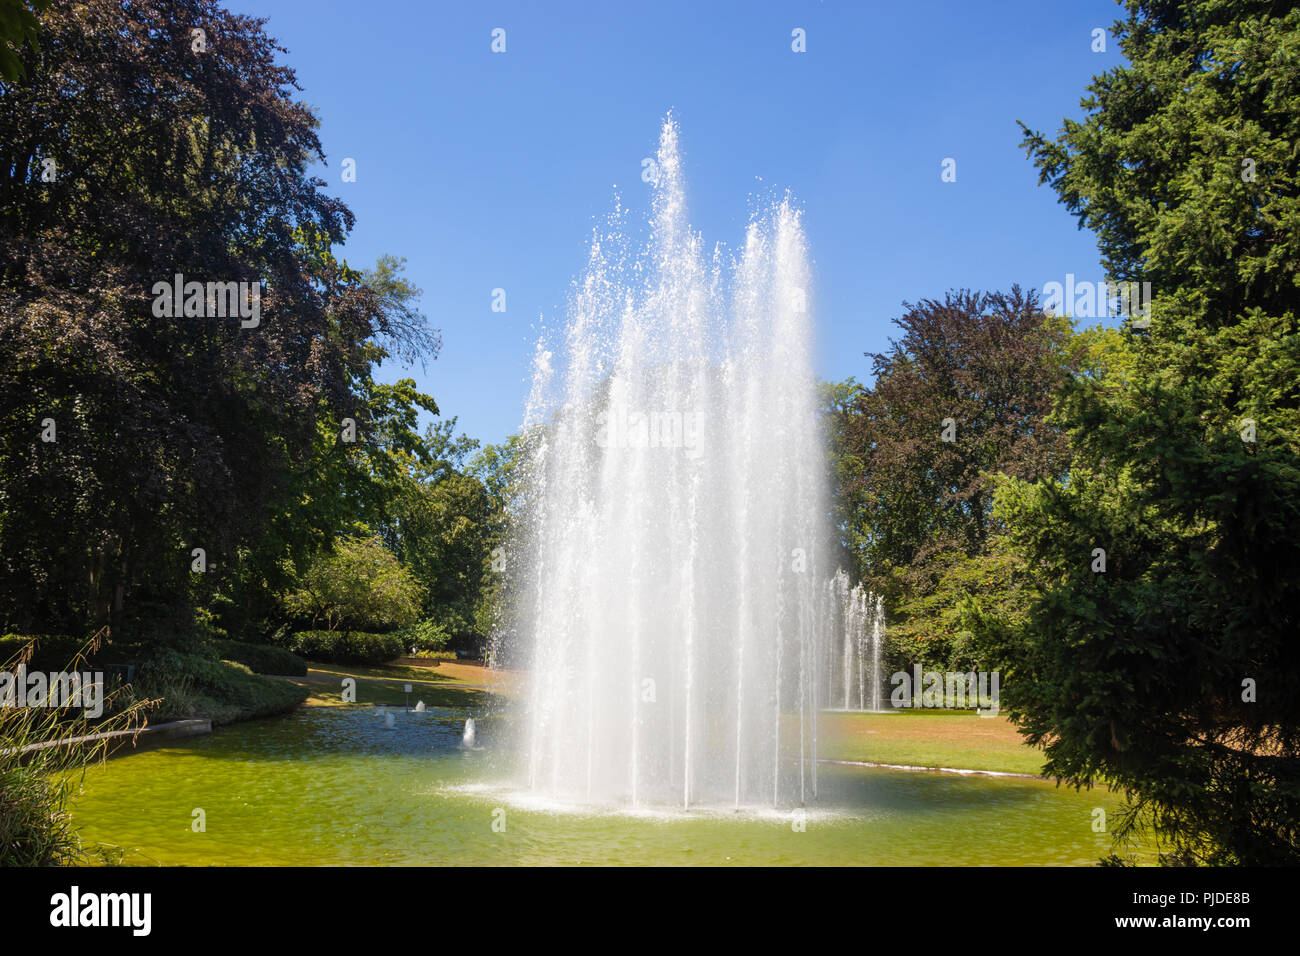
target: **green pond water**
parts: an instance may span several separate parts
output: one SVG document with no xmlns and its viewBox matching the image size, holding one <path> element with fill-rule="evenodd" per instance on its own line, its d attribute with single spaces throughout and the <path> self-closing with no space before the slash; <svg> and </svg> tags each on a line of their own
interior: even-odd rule
<svg viewBox="0 0 1300 956">
<path fill-rule="evenodd" d="M 546 806 L 510 784 L 504 753 L 492 745 L 493 718 L 480 721 L 481 751 L 460 750 L 464 709 L 431 708 L 423 714 L 392 708 L 395 727 L 386 727 L 382 707 L 303 708 L 286 718 L 235 725 L 172 747 L 133 754 L 87 770 L 71 808 L 84 842 L 112 848 L 126 865 L 495 865 L 552 864 L 763 865 L 1090 865 L 1110 851 L 1110 838 L 1091 829 L 1095 806 L 1111 815 L 1119 800 L 1104 790 L 1078 793 L 1043 781 L 832 766 L 821 770 L 822 793 L 798 831 L 791 810 L 579 810 Z M 194 831 L 195 809 L 204 810 L 206 831 Z"/>
</svg>

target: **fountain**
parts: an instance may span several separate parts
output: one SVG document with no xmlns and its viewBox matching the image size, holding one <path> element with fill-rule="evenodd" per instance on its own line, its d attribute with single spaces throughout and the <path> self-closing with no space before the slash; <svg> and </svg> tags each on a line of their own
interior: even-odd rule
<svg viewBox="0 0 1300 956">
<path fill-rule="evenodd" d="M 873 696 L 871 710 L 878 712 L 882 710 L 883 690 L 881 683 L 883 675 L 881 668 L 881 653 L 883 641 L 885 634 L 885 623 L 884 604 L 882 596 L 876 596 L 872 625 L 871 653 L 872 671 L 874 678 L 875 692 Z"/>
<path fill-rule="evenodd" d="M 586 275 L 574 287 L 562 343 L 551 349 L 539 343 L 525 429 L 524 521 L 514 546 L 513 611 L 529 652 L 530 687 L 522 750 L 526 785 L 557 799 L 586 803 L 790 806 L 815 796 L 823 592 L 819 579 L 827 544 L 824 462 L 811 360 L 812 323 L 806 307 L 810 270 L 800 215 L 786 198 L 752 219 L 736 260 L 705 246 L 687 224 L 677 126 L 669 118 L 660 138 L 648 245 L 635 251 L 618 212 L 606 233 L 593 238 Z"/>
<path fill-rule="evenodd" d="M 479 749 L 476 745 L 476 726 L 474 718 L 467 718 L 464 726 L 461 745 L 462 749 L 469 750 L 474 750 Z"/>
<path fill-rule="evenodd" d="M 418 700 L 414 708 L 414 712 L 418 713 L 422 713 L 426 711 L 426 706 L 422 700 Z"/>
<path fill-rule="evenodd" d="M 828 581 L 831 609 L 832 631 L 839 636 L 838 648 L 831 644 L 828 656 L 826 676 L 829 702 L 843 710 L 868 710 L 879 713 L 882 709 L 881 656 L 885 630 L 883 598 L 863 588 L 861 584 L 850 586 L 848 574 L 841 569 Z"/>
</svg>

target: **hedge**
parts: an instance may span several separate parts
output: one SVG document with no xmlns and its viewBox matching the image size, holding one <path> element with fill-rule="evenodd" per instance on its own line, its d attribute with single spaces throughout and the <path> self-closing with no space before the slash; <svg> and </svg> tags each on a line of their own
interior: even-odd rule
<svg viewBox="0 0 1300 956">
<path fill-rule="evenodd" d="M 404 655 L 406 650 L 399 634 L 379 634 L 356 631 L 300 631 L 289 636 L 289 648 L 303 659 L 323 662 L 349 664 L 365 664 L 386 663 Z"/>
<path fill-rule="evenodd" d="M 458 660 L 456 652 L 440 650 L 435 651 L 429 650 L 418 650 L 413 656 L 414 658 L 427 660 L 452 662 Z"/>
<path fill-rule="evenodd" d="M 281 676 L 306 676 L 308 668 L 304 660 L 289 650 L 271 645 L 249 643 L 232 640 L 221 640 L 212 643 L 221 659 L 237 662 L 245 665 L 256 674 L 265 674 Z"/>
</svg>

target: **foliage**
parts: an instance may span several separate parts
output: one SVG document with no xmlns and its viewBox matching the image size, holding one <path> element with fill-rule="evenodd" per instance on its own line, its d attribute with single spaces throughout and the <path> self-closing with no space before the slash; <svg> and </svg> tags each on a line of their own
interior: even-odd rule
<svg viewBox="0 0 1300 956">
<path fill-rule="evenodd" d="M 1025 565 L 999 536 L 989 540 L 985 550 L 973 556 L 953 547 L 930 555 L 923 564 L 894 569 L 881 588 L 888 606 L 895 610 L 887 630 L 888 670 L 908 670 L 915 664 L 949 673 L 988 669 L 985 651 L 978 645 L 966 622 L 970 601 L 992 614 L 993 609 L 1013 620 L 1024 615 L 1028 601 Z"/>
<path fill-rule="evenodd" d="M 16 634 L 10 633 L 0 636 L 0 661 L 16 660 L 21 656 L 29 666 L 43 670 L 54 671 L 62 669 L 61 665 L 79 655 L 83 643 L 68 635 L 55 634 L 51 635 Z M 102 646 L 102 642 L 97 642 L 96 647 Z"/>
<path fill-rule="evenodd" d="M 328 631 L 299 631 L 290 636 L 288 640 L 289 648 L 297 655 L 309 661 L 348 664 L 375 664 L 388 662 L 406 654 L 401 635 L 394 633 L 379 634 L 347 630 Z"/>
<path fill-rule="evenodd" d="M 411 572 L 375 537 L 339 538 L 330 550 L 319 556 L 301 577 L 298 587 L 284 598 L 286 610 L 296 618 L 310 623 L 312 629 L 334 630 L 343 627 L 386 629 L 405 627 L 415 622 L 419 608 L 420 588 Z"/>
<path fill-rule="evenodd" d="M 874 384 L 858 391 L 853 414 L 846 426 L 846 449 L 862 462 L 850 482 L 850 491 L 861 495 L 870 516 L 864 533 L 865 563 L 872 568 L 910 565 L 930 552 L 951 547 L 978 554 L 992 529 L 992 473 L 1002 472 L 1028 477 L 1063 472 L 1066 460 L 1066 440 L 1059 430 L 1045 426 L 1055 388 L 1079 359 L 1067 321 L 1043 313 L 1034 292 L 1013 288 L 1009 294 L 960 291 L 910 306 L 896 322 L 904 333 L 886 353 L 873 354 Z"/>
<path fill-rule="evenodd" d="M 42 11 L 50 5 L 51 0 L 0 0 L 0 79 L 10 82 L 25 74 L 25 69 L 19 54 L 24 44 L 35 50 L 38 46 L 39 23 L 33 11 Z"/>
<path fill-rule="evenodd" d="M 148 707 L 151 720 L 157 722 L 193 718 L 207 718 L 216 726 L 238 721 L 281 714 L 293 710 L 307 698 L 309 692 L 289 682 L 260 676 L 244 665 L 164 649 L 143 666 L 136 693 L 155 699 Z"/>
<path fill-rule="evenodd" d="M 1227 0 L 1177 4 L 1131 1 L 1117 29 L 1128 63 L 1094 79 L 1083 122 L 1067 121 L 1058 140 L 1027 132 L 1025 146 L 1064 204 L 1095 231 L 1112 279 L 1153 283 L 1151 323 L 1118 381 L 1072 378 L 1058 402 L 1057 422 L 1069 432 L 1076 459 L 1067 478 L 1009 481 L 999 493 L 997 509 L 1034 575 L 1034 593 L 1024 620 L 976 608 L 970 625 L 1006 668 L 1003 701 L 1031 743 L 1045 747 L 1047 772 L 1084 787 L 1104 778 L 1123 786 L 1132 798 L 1121 839 L 1132 821 L 1149 820 L 1163 839 L 1170 863 L 1269 864 L 1300 862 L 1300 664 L 1295 653 L 1300 587 L 1300 335 L 1296 314 L 1300 229 L 1296 144 L 1300 137 L 1300 12 L 1291 3 Z M 1105 572 L 1097 571 L 1097 548 L 1105 550 Z"/>
<path fill-rule="evenodd" d="M 403 644 L 408 648 L 415 647 L 418 654 L 443 651 L 452 635 L 443 625 L 425 618 L 403 632 L 402 638 Z"/>
<path fill-rule="evenodd" d="M 479 580 L 479 590 L 473 611 L 474 631 L 494 642 L 503 637 L 509 617 L 505 605 L 508 583 L 513 570 L 509 542 L 519 516 L 523 513 L 522 484 L 525 441 L 518 434 L 509 436 L 501 445 L 487 445 L 469 462 L 468 471 L 483 484 L 487 492 L 489 508 L 484 520 L 483 541 L 480 550 L 486 570 Z"/>
<path fill-rule="evenodd" d="M 222 660 L 232 661 L 247 666 L 253 673 L 283 676 L 304 676 L 308 673 L 306 664 L 300 657 L 282 648 L 266 644 L 254 644 L 229 640 L 225 640 L 216 643 L 213 647 Z"/>
<path fill-rule="evenodd" d="M 276 596 L 298 585 L 297 569 L 307 567 L 320 554 L 329 550 L 337 536 L 358 533 L 359 526 L 383 529 L 410 486 L 410 468 L 431 456 L 416 429 L 420 411 L 439 412 L 432 398 L 418 391 L 412 379 L 401 379 L 391 384 L 375 383 L 368 374 L 355 385 L 362 401 L 354 421 L 356 441 L 345 441 L 343 420 L 323 409 L 311 458 L 288 478 L 260 539 L 241 553 L 240 565 L 230 589 L 230 599 L 222 603 L 222 618 L 234 632 L 263 632 L 283 622 L 282 605 Z"/>
<path fill-rule="evenodd" d="M 78 864 L 92 861 L 70 824 L 66 798 L 78 772 L 104 757 L 109 743 L 103 739 L 80 744 L 26 749 L 38 744 L 101 732 L 128 731 L 139 728 L 147 701 L 124 706 L 105 698 L 104 709 L 115 713 L 93 723 L 85 714 L 52 707 L 0 706 L 0 866 L 45 866 Z M 97 641 L 93 640 L 80 646 L 71 657 L 62 659 L 57 671 L 86 673 L 86 655 L 94 651 Z M 0 670 L 13 674 L 20 664 L 33 668 L 31 644 L 12 655 L 4 655 Z"/>
<path fill-rule="evenodd" d="M 355 271 L 332 253 L 352 227 L 353 214 L 306 171 L 323 158 L 311 109 L 294 98 L 297 85 L 259 21 L 228 12 L 213 0 L 92 0 L 52 6 L 40 15 L 41 46 L 20 50 L 26 74 L 0 92 L 0 328 L 8 344 L 0 358 L 0 404 L 7 412 L 0 438 L 0 623 L 19 631 L 80 633 L 109 624 L 117 641 L 186 634 L 196 607 L 219 611 L 224 629 L 238 634 L 270 606 L 260 597 L 286 583 L 282 573 L 328 543 L 357 502 L 377 508 L 384 456 L 408 442 L 415 409 L 433 407 L 408 384 L 374 383 L 371 368 L 390 353 L 402 359 L 437 349 L 396 259 L 385 257 L 370 274 Z M 155 316 L 154 287 L 178 274 L 192 281 L 252 281 L 262 289 L 257 326 L 213 315 Z M 338 447 L 344 418 L 360 425 L 358 447 Z M 195 52 L 189 28 L 203 23 L 208 48 Z M 207 555 L 201 574 L 194 566 L 195 547 Z"/>
<path fill-rule="evenodd" d="M 514 461 L 517 441 L 513 436 L 500 446 L 490 445 L 480 450 L 478 441 L 455 434 L 456 418 L 429 425 L 422 442 L 428 453 L 426 459 L 412 462 L 404 493 L 393 509 L 394 519 L 383 526 L 384 539 L 423 586 L 422 614 L 453 636 L 490 633 L 494 627 L 503 576 L 493 564 L 502 565 L 508 518 L 515 489 Z"/>
<path fill-rule="evenodd" d="M 833 523 L 839 534 L 839 562 L 856 581 L 867 575 L 866 562 L 871 522 L 864 482 L 860 481 L 865 469 L 862 454 L 863 449 L 854 439 L 854 420 L 858 413 L 857 404 L 864 387 L 851 377 L 841 382 L 819 382 L 819 405 L 828 457 L 827 468 L 829 485 L 837 491 L 833 498 Z"/>
<path fill-rule="evenodd" d="M 959 619 L 962 604 L 975 593 L 1010 609 L 1021 602 L 1018 567 L 1002 550 L 1001 528 L 992 508 L 998 475 L 1062 475 L 1068 467 L 1069 449 L 1065 433 L 1049 421 L 1053 394 L 1070 374 L 1104 375 L 1113 341 L 1100 330 L 1075 331 L 1069 320 L 1044 313 L 1035 294 L 1013 287 L 1009 293 L 954 292 L 910 306 L 896 321 L 903 333 L 885 353 L 872 354 L 874 381 L 869 387 L 850 381 L 824 386 L 822 401 L 842 544 L 850 570 L 886 599 L 890 666 L 904 670 L 916 664 L 948 670 L 984 665 Z"/>
</svg>

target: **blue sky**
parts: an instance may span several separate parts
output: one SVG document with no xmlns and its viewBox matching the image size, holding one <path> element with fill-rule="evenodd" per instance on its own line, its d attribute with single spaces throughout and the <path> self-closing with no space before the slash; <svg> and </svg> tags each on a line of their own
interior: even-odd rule
<svg viewBox="0 0 1300 956">
<path fill-rule="evenodd" d="M 866 352 L 885 348 L 901 304 L 961 287 L 996 289 L 1102 276 L 1094 236 L 1080 231 L 1020 149 L 1016 120 L 1053 133 L 1078 107 L 1089 78 L 1122 62 L 1113 36 L 1104 53 L 1092 52 L 1092 29 L 1109 27 L 1121 12 L 1114 0 L 909 0 L 905 3 L 850 2 L 456 3 L 421 0 L 226 0 L 236 12 L 265 17 L 319 117 L 328 166 L 318 171 L 358 216 L 344 254 L 353 267 L 369 266 L 383 252 L 407 257 L 409 277 L 424 290 L 422 309 L 442 334 L 443 351 L 422 370 L 385 369 L 384 378 L 412 375 L 462 431 L 487 443 L 503 440 L 520 423 L 539 323 L 559 324 L 572 278 L 583 269 L 592 227 L 612 210 L 615 188 L 637 218 L 648 206 L 650 188 L 640 181 L 641 159 L 653 154 L 663 117 L 671 109 L 680 123 L 691 221 L 709 243 L 739 244 L 756 198 L 789 189 L 802 208 L 814 263 L 819 375 L 829 379 L 870 378 Z M 506 289 L 507 312 L 491 311 L 492 289 Z M 941 162 L 955 158 L 957 182 L 941 182 Z M 341 182 L 343 158 L 356 159 L 356 182 Z M 506 53 L 490 51 L 494 28 L 506 30 Z M 794 28 L 806 31 L 806 53 L 791 51 Z"/>
</svg>

